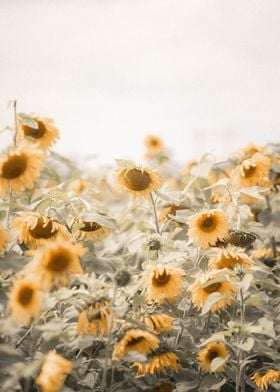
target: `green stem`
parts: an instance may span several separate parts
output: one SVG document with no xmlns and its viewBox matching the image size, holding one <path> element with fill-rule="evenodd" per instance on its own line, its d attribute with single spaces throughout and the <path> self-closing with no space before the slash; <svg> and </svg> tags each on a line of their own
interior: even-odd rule
<svg viewBox="0 0 280 392">
<path fill-rule="evenodd" d="M 159 235 L 160 233 L 159 227 L 157 214 L 155 201 L 153 197 L 152 193 L 150 193 L 150 196 L 153 208 L 154 215 L 156 228 L 156 231 Z"/>
</svg>

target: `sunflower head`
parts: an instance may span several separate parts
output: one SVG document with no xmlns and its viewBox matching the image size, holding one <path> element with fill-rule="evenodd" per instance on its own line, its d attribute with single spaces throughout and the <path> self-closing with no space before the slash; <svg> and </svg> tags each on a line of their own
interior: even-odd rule
<svg viewBox="0 0 280 392">
<path fill-rule="evenodd" d="M 147 150 L 146 154 L 147 158 L 153 158 L 159 155 L 162 151 L 164 147 L 164 145 L 162 141 L 158 136 L 154 135 L 149 135 L 145 138 L 144 143 Z"/>
<path fill-rule="evenodd" d="M 101 240 L 109 234 L 110 230 L 106 227 L 101 226 L 98 222 L 90 221 L 92 222 L 80 220 L 80 227 L 76 230 L 75 235 L 78 239 L 87 240 L 99 241 Z"/>
<path fill-rule="evenodd" d="M 131 367 L 137 367 L 137 371 L 136 375 L 137 377 L 142 376 L 148 374 L 156 374 L 161 373 L 166 375 L 168 369 L 171 369 L 177 373 L 179 372 L 179 358 L 175 353 L 168 351 L 165 352 L 155 353 L 152 354 L 146 363 L 134 362 Z"/>
<path fill-rule="evenodd" d="M 135 167 L 120 167 L 118 170 L 116 175 L 117 181 L 120 187 L 131 194 L 135 197 L 147 197 L 151 192 L 156 190 L 160 187 L 161 183 L 159 176 L 154 172 L 147 168 L 142 168 L 134 166 Z"/>
<path fill-rule="evenodd" d="M 146 299 L 147 302 L 153 301 L 160 304 L 166 300 L 167 302 L 171 303 L 180 297 L 182 289 L 183 279 L 185 272 L 181 269 L 174 266 L 165 264 L 157 263 L 158 264 L 148 263 L 143 273 L 143 282 Z"/>
<path fill-rule="evenodd" d="M 40 373 L 35 382 L 42 388 L 42 392 L 59 392 L 63 386 L 66 375 L 70 374 L 72 370 L 73 366 L 71 361 L 66 359 L 57 353 L 53 349 L 53 351 L 48 352 L 44 359 Z"/>
<path fill-rule="evenodd" d="M 271 369 L 266 372 L 256 372 L 251 378 L 254 382 L 258 388 L 267 390 L 268 386 L 273 382 L 279 382 L 280 380 L 280 372 L 279 370 Z"/>
<path fill-rule="evenodd" d="M 253 265 L 254 261 L 245 253 L 244 249 L 232 246 L 228 246 L 227 248 L 220 248 L 217 253 L 217 255 L 210 258 L 208 265 L 210 269 L 221 269 L 225 268 L 234 269 L 235 265 L 240 265 L 247 268 Z"/>
<path fill-rule="evenodd" d="M 191 241 L 196 245 L 200 246 L 204 248 L 215 245 L 219 240 L 224 240 L 228 236 L 229 230 L 229 224 L 227 216 L 222 210 L 218 209 L 211 209 L 209 210 L 205 210 L 199 213 L 193 215 L 188 218 L 187 222 L 189 226 L 188 234 Z"/>
<path fill-rule="evenodd" d="M 18 132 L 18 139 L 25 138 L 33 143 L 36 143 L 39 148 L 43 150 L 48 150 L 56 142 L 59 137 L 59 132 L 55 125 L 53 120 L 49 118 L 39 116 L 35 114 L 30 114 L 32 115 L 21 117 L 23 116 L 18 116 L 19 123 Z"/>
<path fill-rule="evenodd" d="M 43 304 L 43 300 L 42 295 L 40 291 L 39 283 L 32 279 L 27 277 L 19 277 L 14 280 L 13 285 L 9 293 L 8 298 L 8 308 L 11 314 L 11 318 L 16 322 L 27 325 L 30 323 L 33 318 L 36 319 L 39 317 L 42 310 Z"/>
<path fill-rule="evenodd" d="M 209 296 L 213 293 L 217 293 L 221 294 L 221 298 L 216 301 L 211 307 L 211 312 L 216 312 L 225 309 L 232 301 L 236 288 L 232 283 L 226 280 L 214 271 L 213 274 L 205 274 L 205 276 L 199 276 L 192 285 L 189 286 L 188 290 L 191 294 L 192 302 L 197 309 L 201 309 L 206 302 Z"/>
<path fill-rule="evenodd" d="M 74 244 L 70 242 L 60 240 L 56 240 L 45 244 L 43 247 L 33 251 L 33 260 L 26 266 L 26 270 L 33 274 L 37 274 L 40 278 L 43 289 L 49 290 L 53 285 L 58 286 L 63 286 L 68 285 L 69 275 L 71 275 L 83 273 L 83 269 L 80 263 L 80 257 L 86 253 L 87 249 L 83 248 L 80 244 Z"/>
<path fill-rule="evenodd" d="M 211 342 L 202 350 L 198 353 L 198 358 L 200 365 L 201 370 L 205 372 L 211 373 L 212 372 L 223 372 L 226 361 L 228 359 L 229 355 L 228 349 L 227 349 L 226 345 L 222 342 Z M 212 371 L 211 367 L 212 361 L 216 359 L 217 358 L 224 360 L 224 363 L 216 369 Z"/>
<path fill-rule="evenodd" d="M 12 221 L 12 226 L 18 233 L 19 244 L 24 244 L 30 249 L 36 249 L 51 240 L 59 239 L 63 240 L 67 240 L 71 241 L 72 239 L 71 235 L 68 231 L 65 226 L 61 224 L 53 217 L 43 215 L 38 212 L 19 212 L 17 217 Z"/>
<path fill-rule="evenodd" d="M 110 308 L 110 304 L 107 300 L 102 300 L 96 302 L 90 306 L 86 309 L 82 311 L 79 317 L 77 327 L 77 333 L 80 335 L 84 335 L 86 334 L 95 336 L 99 335 L 106 336 L 108 335 L 109 321 L 109 317 L 111 312 Z"/>
<path fill-rule="evenodd" d="M 147 354 L 159 347 L 159 340 L 156 335 L 150 332 L 137 328 L 131 328 L 126 331 L 122 339 L 116 344 L 112 355 L 114 360 L 118 360 L 119 358 L 124 356 L 131 351 L 137 351 L 143 354 Z"/>
<path fill-rule="evenodd" d="M 158 333 L 170 332 L 173 328 L 172 322 L 176 319 L 163 313 L 153 313 L 153 314 L 142 316 L 139 320 L 143 322 L 150 328 Z"/>
<path fill-rule="evenodd" d="M 44 157 L 41 151 L 33 147 L 29 147 L 22 142 L 19 146 L 12 148 L 5 154 L 0 157 L 0 195 L 4 195 L 9 192 L 10 187 L 13 192 L 17 193 L 33 187 L 35 181 L 39 176 L 44 166 Z"/>
</svg>

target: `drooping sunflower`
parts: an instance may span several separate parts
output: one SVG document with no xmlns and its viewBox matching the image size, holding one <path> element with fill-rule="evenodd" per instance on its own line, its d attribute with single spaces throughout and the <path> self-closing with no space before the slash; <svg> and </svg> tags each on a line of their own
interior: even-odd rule
<svg viewBox="0 0 280 392">
<path fill-rule="evenodd" d="M 95 336 L 99 335 L 106 336 L 108 335 L 109 322 L 109 318 L 111 311 L 109 308 L 110 306 L 110 302 L 105 300 L 97 301 L 86 309 L 82 311 L 79 317 L 77 327 L 77 333 L 80 335 L 91 335 Z"/>
<path fill-rule="evenodd" d="M 58 222 L 55 217 L 51 217 L 37 212 L 27 211 L 29 212 L 19 212 L 17 217 L 12 221 L 12 226 L 18 233 L 18 239 L 20 244 L 25 244 L 28 249 L 36 249 L 51 240 L 56 240 L 58 239 L 71 241 L 72 237 L 66 227 Z"/>
<path fill-rule="evenodd" d="M 2 252 L 6 250 L 8 239 L 9 241 L 9 234 L 7 230 L 5 230 L 0 224 L 0 252 Z"/>
<path fill-rule="evenodd" d="M 21 324 L 28 325 L 34 317 L 35 320 L 40 316 L 43 306 L 43 299 L 39 283 L 35 280 L 28 277 L 17 277 L 14 281 L 11 289 L 8 295 L 8 308 L 11 314 L 11 318 L 16 322 Z"/>
<path fill-rule="evenodd" d="M 200 369 L 205 372 L 210 373 L 212 372 L 211 368 L 211 364 L 214 359 L 219 358 L 225 360 L 224 364 L 219 367 L 214 371 L 217 372 L 223 372 L 227 358 L 229 357 L 229 352 L 226 346 L 223 342 L 211 342 L 202 350 L 198 353 L 198 360 L 200 364 Z"/>
<path fill-rule="evenodd" d="M 144 322 L 147 326 L 159 333 L 167 332 L 171 331 L 173 327 L 172 324 L 175 319 L 175 318 L 163 313 L 153 313 L 155 314 L 151 314 L 140 317 L 140 321 Z"/>
<path fill-rule="evenodd" d="M 250 378 L 253 380 L 257 387 L 258 388 L 267 390 L 268 386 L 273 382 L 279 382 L 280 380 L 280 372 L 279 370 L 271 369 L 269 371 L 265 372 L 257 372 Z"/>
<path fill-rule="evenodd" d="M 164 145 L 162 141 L 158 136 L 154 135 L 149 135 L 145 138 L 144 143 L 147 150 L 146 155 L 147 158 L 153 158 L 159 155 L 163 149 L 164 147 Z"/>
<path fill-rule="evenodd" d="M 245 160 L 233 170 L 231 174 L 230 179 L 232 185 L 235 189 L 252 187 L 253 186 L 258 186 L 269 187 L 272 185 L 269 179 L 269 172 L 271 165 L 271 160 L 266 156 L 260 153 L 256 153 L 249 159 Z"/>
<path fill-rule="evenodd" d="M 144 270 L 142 279 L 145 293 L 145 297 L 147 302 L 153 301 L 159 304 L 163 303 L 165 300 L 170 303 L 174 302 L 178 298 L 180 297 L 182 290 L 183 277 L 185 276 L 185 272 L 181 269 L 170 264 L 169 265 L 160 263 L 155 264 L 153 263 L 148 263 Z"/>
<path fill-rule="evenodd" d="M 188 234 L 191 241 L 196 245 L 200 246 L 204 248 L 215 245 L 217 241 L 226 239 L 228 235 L 229 231 L 229 224 L 227 215 L 220 209 L 208 209 L 192 215 L 188 218 L 187 222 L 189 226 Z"/>
<path fill-rule="evenodd" d="M 216 312 L 225 309 L 232 301 L 236 288 L 232 283 L 226 280 L 221 280 L 224 279 L 214 272 L 213 274 L 204 274 L 200 276 L 195 280 L 193 284 L 189 286 L 188 290 L 191 294 L 192 302 L 196 308 L 201 309 L 206 302 L 210 294 L 215 293 L 220 293 L 223 297 L 220 299 L 211 306 L 211 312 Z"/>
<path fill-rule="evenodd" d="M 59 137 L 59 132 L 57 128 L 54 123 L 53 119 L 39 116 L 33 113 L 28 116 L 34 124 L 33 126 L 27 125 L 24 121 L 19 118 L 18 137 L 18 141 L 22 138 L 27 137 L 29 141 L 36 144 L 39 148 L 46 151 L 55 143 Z"/>
<path fill-rule="evenodd" d="M 110 230 L 106 227 L 101 226 L 99 223 L 95 222 L 81 221 L 81 226 L 76 230 L 75 235 L 78 239 L 85 240 L 100 240 L 105 237 L 109 234 Z"/>
<path fill-rule="evenodd" d="M 211 257 L 208 263 L 208 267 L 211 269 L 221 269 L 225 268 L 234 269 L 235 265 L 240 265 L 246 268 L 252 266 L 255 262 L 246 254 L 244 249 L 228 245 L 228 247 L 219 249 L 216 256 Z"/>
<path fill-rule="evenodd" d="M 44 157 L 41 151 L 34 147 L 29 147 L 25 144 L 22 143 L 17 147 L 12 148 L 0 157 L 0 195 L 4 195 L 9 192 L 10 186 L 12 191 L 17 193 L 23 191 L 28 188 L 32 188 L 35 180 L 39 177 L 44 165 Z"/>
<path fill-rule="evenodd" d="M 156 190 L 161 186 L 161 181 L 159 177 L 156 173 L 151 170 L 147 168 L 142 168 L 134 166 L 135 167 L 120 167 L 117 172 L 116 177 L 118 183 L 121 188 L 126 191 L 133 195 L 133 197 L 148 197 L 151 192 Z"/>
<path fill-rule="evenodd" d="M 131 351 L 137 351 L 143 354 L 147 354 L 153 351 L 159 347 L 160 342 L 156 335 L 150 332 L 137 328 L 131 328 L 125 332 L 124 337 L 120 341 L 116 343 L 112 356 L 113 360 L 117 360 L 125 355 Z"/>
<path fill-rule="evenodd" d="M 58 354 L 54 350 L 48 352 L 44 359 L 39 376 L 36 379 L 36 384 L 40 386 L 43 392 L 59 392 L 64 384 L 65 379 L 66 375 L 70 374 L 72 370 L 73 366 L 71 361 L 65 358 Z"/>
<path fill-rule="evenodd" d="M 153 353 L 147 362 L 142 363 L 137 361 L 133 363 L 131 367 L 137 367 L 137 371 L 136 376 L 137 377 L 147 374 L 155 374 L 160 373 L 167 374 L 167 369 L 173 369 L 177 374 L 179 371 L 179 358 L 175 353 L 168 351 L 161 353 Z"/>
<path fill-rule="evenodd" d="M 40 280 L 43 289 L 48 290 L 53 286 L 64 286 L 68 284 L 69 276 L 71 275 L 84 273 L 80 261 L 80 257 L 86 253 L 87 249 L 82 247 L 80 244 L 74 244 L 70 242 L 59 240 L 51 241 L 47 243 L 42 247 L 36 250 L 32 251 L 34 258 L 26 265 L 26 271 L 32 274 L 36 274 Z"/>
</svg>

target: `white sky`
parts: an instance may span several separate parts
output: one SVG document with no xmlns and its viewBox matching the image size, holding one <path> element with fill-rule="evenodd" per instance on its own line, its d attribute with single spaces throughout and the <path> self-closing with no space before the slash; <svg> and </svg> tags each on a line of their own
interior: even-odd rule
<svg viewBox="0 0 280 392">
<path fill-rule="evenodd" d="M 146 134 L 153 133 L 163 137 L 173 150 L 176 159 L 183 162 L 206 151 L 214 152 L 218 157 L 252 141 L 259 143 L 280 140 L 280 0 L 274 0 L 32 0 L 0 0 L 0 128 L 4 127 L 12 118 L 6 107 L 8 99 L 18 99 L 19 110 L 25 112 L 39 112 L 54 118 L 63 135 L 56 148 L 58 152 L 81 154 L 99 154 L 101 161 L 111 162 L 115 158 L 131 158 L 139 161 L 143 151 L 142 140 Z M 0 134 L 1 148 L 7 141 L 7 135 Z"/>
</svg>

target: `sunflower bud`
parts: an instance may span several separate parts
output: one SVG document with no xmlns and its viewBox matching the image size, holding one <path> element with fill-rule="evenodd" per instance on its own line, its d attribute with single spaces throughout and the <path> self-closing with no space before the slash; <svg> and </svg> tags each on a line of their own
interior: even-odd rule
<svg viewBox="0 0 280 392">
<path fill-rule="evenodd" d="M 120 287 L 124 287 L 125 286 L 130 282 L 131 278 L 131 276 L 129 272 L 125 270 L 120 270 L 115 276 L 115 280 L 116 284 Z"/>
</svg>

